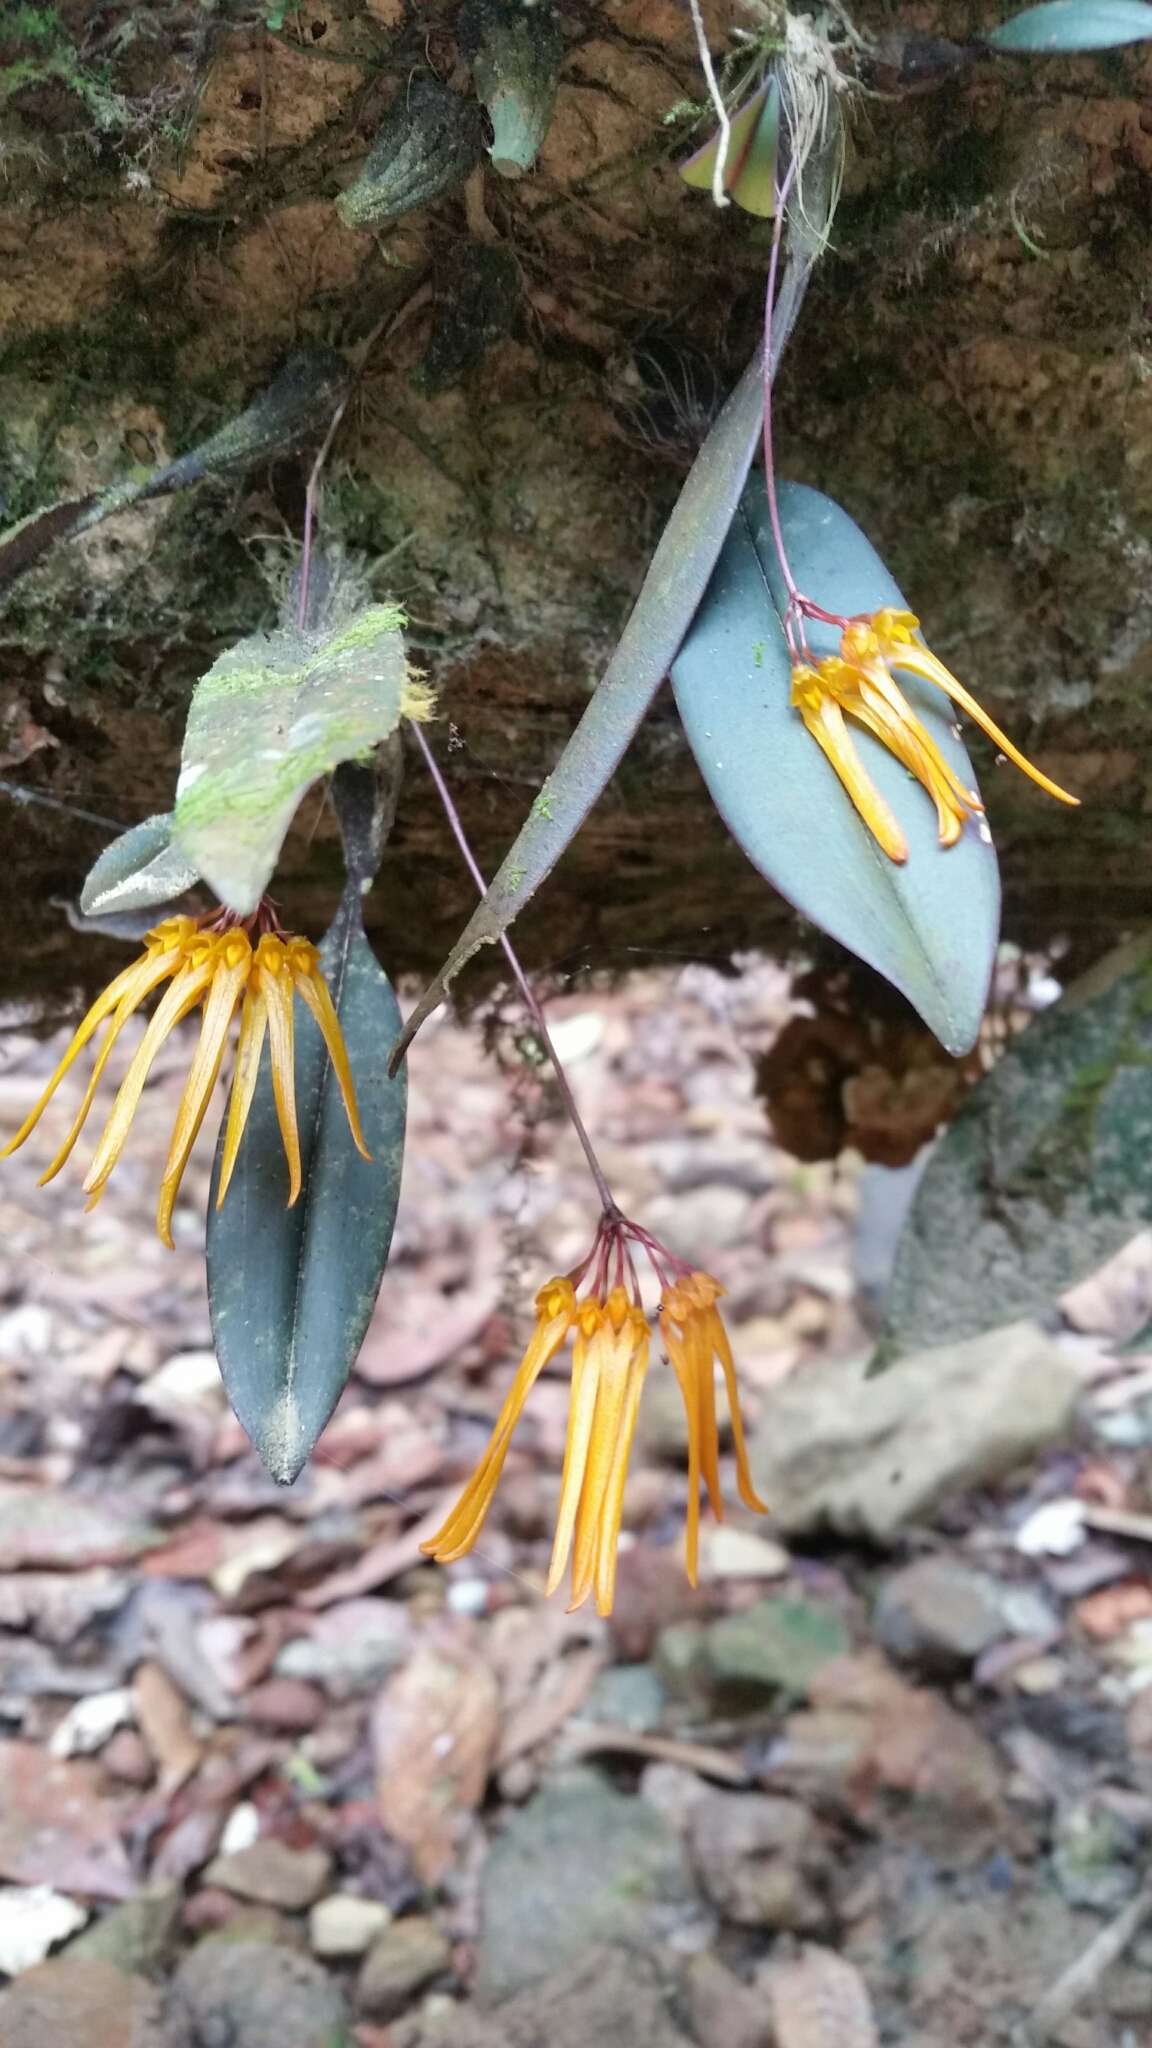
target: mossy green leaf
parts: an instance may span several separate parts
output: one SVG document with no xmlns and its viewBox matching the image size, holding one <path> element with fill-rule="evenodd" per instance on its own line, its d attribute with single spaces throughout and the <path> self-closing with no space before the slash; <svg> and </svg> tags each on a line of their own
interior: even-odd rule
<svg viewBox="0 0 1152 2048">
<path fill-rule="evenodd" d="M 154 815 L 115 838 L 99 857 L 83 883 L 79 908 L 87 918 L 155 908 L 173 903 L 199 880 L 198 869 L 172 845 L 172 813 Z"/>
<path fill-rule="evenodd" d="M 174 843 L 229 907 L 245 916 L 255 909 L 269 881 L 287 828 L 304 791 L 342 761 L 360 759 L 398 726 L 407 676 L 401 613 L 392 604 L 367 605 L 335 624 L 330 613 L 323 622 L 303 631 L 292 625 L 249 637 L 221 655 L 196 688 L 188 715 L 175 808 Z"/>
</svg>

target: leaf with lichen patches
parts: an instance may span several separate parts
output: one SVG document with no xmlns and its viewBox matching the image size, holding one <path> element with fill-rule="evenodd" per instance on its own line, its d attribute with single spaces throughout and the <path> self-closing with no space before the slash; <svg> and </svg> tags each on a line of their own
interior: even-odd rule
<svg viewBox="0 0 1152 2048">
<path fill-rule="evenodd" d="M 344 761 L 360 759 L 395 730 L 401 716 L 415 708 L 420 686 L 411 684 L 402 635 L 403 615 L 394 605 L 367 605 L 332 631 L 331 623 L 308 631 L 285 625 L 270 634 L 252 635 L 219 657 L 194 692 L 186 730 L 174 818 L 173 843 L 201 873 L 226 905 L 243 916 L 254 911 L 272 874 L 288 826 L 305 789 Z"/>
<path fill-rule="evenodd" d="M 101 854 L 85 879 L 80 896 L 80 908 L 85 918 L 147 910 L 159 917 L 160 909 L 176 903 L 200 878 L 194 865 L 172 849 L 172 814 L 156 814 L 119 835 Z"/>
</svg>

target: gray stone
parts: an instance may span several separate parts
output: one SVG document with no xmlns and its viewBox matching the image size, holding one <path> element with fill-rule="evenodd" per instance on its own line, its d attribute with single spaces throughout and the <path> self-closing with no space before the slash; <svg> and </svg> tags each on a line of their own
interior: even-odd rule
<svg viewBox="0 0 1152 2048">
<path fill-rule="evenodd" d="M 893 1655 L 914 1664 L 929 1673 L 947 1675 L 970 1666 L 989 1646 L 1007 1633 L 1002 1589 L 994 1578 L 946 1557 L 925 1557 L 895 1572 L 883 1585 L 874 1609 L 873 1626 L 877 1641 Z"/>
<path fill-rule="evenodd" d="M 389 1907 L 378 1901 L 349 1894 L 332 1894 L 318 1902 L 312 1909 L 309 1920 L 309 1938 L 313 1952 L 322 1959 L 335 1960 L 361 1957 L 390 1925 L 393 1917 Z"/>
<path fill-rule="evenodd" d="M 673 1622 L 659 1631 L 653 1653 L 653 1666 L 657 1676 L 668 1692 L 681 1700 L 700 1696 L 707 1674 L 705 1653 L 706 1631 L 703 1624 L 695 1621 Z"/>
<path fill-rule="evenodd" d="M 645 1388 L 637 1428 L 638 1446 L 648 1457 L 676 1464 L 685 1464 L 688 1453 L 688 1425 L 680 1386 L 671 1372 L 649 1374 Z"/>
<path fill-rule="evenodd" d="M 829 1861 L 820 1832 L 810 1810 L 792 1800 L 760 1793 L 730 1793 L 711 1789 L 693 1805 L 688 1817 L 688 1840 L 694 1865 L 705 1895 L 727 1920 L 740 1925 L 806 1933 L 820 1926 L 827 1915 L 812 1880 L 824 1875 Z"/>
<path fill-rule="evenodd" d="M 355 2000 L 358 2013 L 372 2020 L 387 2021 L 399 2015 L 430 1982 L 448 1969 L 452 1955 L 448 1940 L 433 1920 L 422 1916 L 399 1919 L 378 1936 L 367 1955 L 357 1981 Z"/>
<path fill-rule="evenodd" d="M 685 1858 L 675 1831 L 649 1803 L 617 1792 L 595 1771 L 575 1769 L 548 1783 L 527 1807 L 513 1815 L 486 1862 L 481 1879 L 481 1929 L 477 1976 L 482 1996 L 490 2001 L 504 1997 L 576 1960 L 591 1945 L 601 1941 L 639 1948 L 657 1939 L 669 1907 L 685 1903 L 692 1893 Z"/>
<path fill-rule="evenodd" d="M 412 1647 L 412 1623 L 407 1609 L 397 1601 L 365 1596 L 342 1603 L 313 1618 L 309 1635 L 288 1641 L 276 1657 L 276 1674 L 320 1684 L 333 1699 L 348 1698 L 374 1689 L 405 1660 Z"/>
<path fill-rule="evenodd" d="M 684 1969 L 685 1990 L 698 2048 L 770 2048 L 773 2032 L 765 1991 L 745 1985 L 712 1954 L 706 1951 L 691 1957 Z"/>
<path fill-rule="evenodd" d="M 165 1964 L 174 1943 L 180 1915 L 182 1895 L 179 1885 L 155 1885 L 108 1912 L 69 1945 L 68 1957 L 106 1961 L 124 1972 L 148 1976 L 155 1973 Z"/>
<path fill-rule="evenodd" d="M 743 1188 L 716 1182 L 674 1195 L 660 1195 L 648 1204 L 646 1220 L 654 1235 L 672 1251 L 689 1260 L 698 1258 L 701 1246 L 725 1248 L 738 1242 L 745 1232 L 753 1199 Z"/>
<path fill-rule="evenodd" d="M 1137 1888 L 1143 1858 L 1136 1829 L 1101 1799 L 1089 1796 L 1058 1809 L 1054 1830 L 1052 1865 L 1059 1889 L 1070 1905 L 1111 1913 L 1117 1911 Z"/>
<path fill-rule="evenodd" d="M 636 1732 L 648 1732 L 659 1726 L 667 1700 L 665 1688 L 658 1674 L 651 1666 L 639 1663 L 608 1666 L 598 1677 L 582 1711 L 582 1719 L 615 1724 Z"/>
<path fill-rule="evenodd" d="M 412 2048 L 645 2048 L 693 2048 L 690 2040 L 674 2022 L 675 1987 L 664 1979 L 655 1957 L 601 1946 L 582 1953 L 563 1970 L 519 1992 L 490 2016 L 469 2007 L 429 2015 L 409 2040 Z M 727 2048 L 743 2048 L 735 2040 Z"/>
<path fill-rule="evenodd" d="M 329 1881 L 332 1860 L 324 1849 L 295 1850 L 272 1838 L 264 1838 L 234 1853 L 217 1857 L 204 1873 L 204 1882 L 242 1898 L 291 1912 L 307 1909 L 322 1895 Z"/>
<path fill-rule="evenodd" d="M 282 1947 L 253 1942 L 228 1944 L 212 1940 L 203 1943 L 183 1961 L 174 1979 L 166 2013 L 165 2048 L 214 2048 L 217 2042 L 231 2048 L 339 2048 L 346 2038 L 347 2013 L 340 1988 L 313 1960 Z"/>
<path fill-rule="evenodd" d="M 697 1802 L 708 1793 L 708 1785 L 696 1772 L 683 1765 L 657 1760 L 645 1766 L 639 1781 L 639 1795 L 651 1804 L 677 1832 L 686 1830 L 690 1813 Z"/>
<path fill-rule="evenodd" d="M 204 1934 L 198 1946 L 204 1947 L 210 1944 L 257 1944 L 262 1947 L 281 1946 L 300 1952 L 306 1950 L 307 1942 L 299 1923 L 271 1906 L 234 1902 L 234 1910 L 228 1917 Z M 192 1902 L 193 1908 L 206 1898 L 221 1895 L 200 1892 Z"/>
<path fill-rule="evenodd" d="M 1071 1355 L 1032 1322 L 1020 1322 L 964 1342 L 904 1357 L 876 1377 L 867 1378 L 867 1360 L 831 1361 L 784 1381 L 766 1395 L 752 1459 L 756 1486 L 772 1502 L 776 1525 L 790 1533 L 825 1527 L 889 1542 L 904 1525 L 926 1516 L 949 1493 L 996 1479 L 1068 1431 L 1081 1379 Z"/>
<path fill-rule="evenodd" d="M 713 1623 L 705 1630 L 704 1653 L 707 1668 L 716 1689 L 805 1697 L 817 1672 L 831 1660 L 847 1653 L 852 1645 L 846 1627 L 833 1608 L 809 1600 L 780 1595 L 769 1597 Z"/>
<path fill-rule="evenodd" d="M 101 1959 L 76 1960 L 68 1956 L 51 1960 L 25 1972 L 8 1992 L 0 1996 L 0 2040 L 5 2048 L 161 2048 L 159 1995 L 140 1978 L 127 1975 Z M 236 2043 L 236 2048 L 249 2048 L 249 2044 Z M 165 2035 L 162 2048 L 170 2048 Z"/>
</svg>

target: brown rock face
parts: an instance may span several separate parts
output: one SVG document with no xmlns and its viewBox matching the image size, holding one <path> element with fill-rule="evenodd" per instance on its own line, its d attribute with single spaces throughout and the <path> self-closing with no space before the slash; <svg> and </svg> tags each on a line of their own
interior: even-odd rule
<svg viewBox="0 0 1152 2048">
<path fill-rule="evenodd" d="M 345 1 L 297 11 L 281 33 L 168 8 L 98 76 L 85 49 L 83 8 L 59 7 L 59 46 L 5 103 L 5 182 L 0 191 L 0 523 L 183 450 L 228 419 L 298 346 L 335 346 L 364 369 L 330 465 L 323 526 L 378 562 L 377 587 L 400 598 L 454 734 L 451 768 L 467 823 L 488 868 L 510 840 L 602 668 L 704 424 L 753 347 L 764 286 L 763 228 L 685 188 L 675 173 L 687 131 L 667 116 L 702 87 L 686 8 L 663 0 L 567 9 L 559 95 L 535 170 L 512 182 L 483 165 L 469 182 L 369 231 L 346 226 L 335 208 L 413 70 L 429 69 L 467 95 L 451 0 L 417 11 Z M 1149 830 L 1151 393 L 1138 326 L 1152 223 L 1148 50 L 1030 64 L 965 57 L 970 0 L 933 0 L 897 35 L 887 0 L 860 0 L 854 26 L 881 35 L 883 101 L 857 101 L 845 196 L 781 383 L 778 439 L 783 467 L 841 497 L 885 554 L 941 653 L 1042 765 L 1086 800 L 1074 818 L 976 749 L 1005 870 L 1007 931 L 1026 940 L 1068 935 L 1091 955 L 1143 908 Z M 308 451 L 134 510 L 55 552 L 1 610 L 0 762 L 6 777 L 74 809 L 25 808 L 3 835 L 8 988 L 60 1006 L 78 981 L 99 980 L 112 950 L 76 939 L 50 898 L 73 897 L 106 832 L 75 810 L 128 823 L 169 805 L 190 686 L 222 645 L 268 620 L 312 455 Z M 794 920 L 724 836 L 663 698 L 562 871 L 524 925 L 534 963 L 634 963 L 637 947 L 678 955 L 793 943 Z M 426 783 L 412 764 L 386 876 L 367 908 L 389 967 L 425 973 L 440 962 L 472 896 Z M 292 921 L 317 930 L 332 909 L 338 866 L 331 823 L 316 797 L 305 803 L 279 891 Z M 721 0 L 708 12 L 717 51 L 738 14 Z"/>
</svg>

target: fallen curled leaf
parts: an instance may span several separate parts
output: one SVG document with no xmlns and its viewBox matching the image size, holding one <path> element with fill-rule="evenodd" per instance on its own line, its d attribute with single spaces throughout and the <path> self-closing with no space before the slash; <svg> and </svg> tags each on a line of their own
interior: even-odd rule
<svg viewBox="0 0 1152 2048">
<path fill-rule="evenodd" d="M 354 1564 L 342 1568 L 299 1594 L 297 1605 L 310 1610 L 321 1609 L 375 1590 L 421 1562 L 421 1545 L 434 1535 L 457 1498 L 458 1489 L 453 1487 L 418 1521 L 401 1535 L 386 1537 L 370 1546 Z"/>
<path fill-rule="evenodd" d="M 379 1386 L 404 1384 L 424 1377 L 476 1339 L 499 1304 L 500 1288 L 496 1281 L 475 1284 L 446 1299 L 440 1292 L 427 1289 L 416 1291 L 404 1303 L 402 1316 L 387 1303 L 376 1310 L 354 1369 L 357 1377 Z"/>
<path fill-rule="evenodd" d="M 505 1717 L 501 1735 L 498 1760 L 501 1768 L 518 1757 L 528 1754 L 561 1730 L 567 1721 L 583 1707 L 604 1663 L 603 1652 L 594 1646 L 575 1650 L 566 1658 L 555 1661 L 534 1697 L 522 1701 L 515 1712 Z"/>
<path fill-rule="evenodd" d="M 773 1966 L 769 1979 L 769 2000 L 778 2048 L 878 2048 L 879 2038 L 867 1989 L 856 1967 L 829 1949 L 809 1944 L 798 1957 Z"/>
<path fill-rule="evenodd" d="M 189 1702 L 160 1663 L 145 1662 L 138 1667 L 133 1680 L 133 1693 L 136 1717 L 141 1732 L 157 1766 L 161 1794 L 171 1794 L 198 1768 L 204 1748 L 193 1730 Z"/>
<path fill-rule="evenodd" d="M 1148 1580 L 1129 1578 L 1104 1588 L 1078 1601 L 1073 1610 L 1075 1620 L 1087 1635 L 1098 1641 L 1110 1641 L 1125 1633 L 1132 1623 L 1152 1617 L 1152 1585 Z"/>
<path fill-rule="evenodd" d="M 378 1814 L 388 1832 L 409 1850 L 416 1871 L 427 1883 L 435 1883 L 453 1862 L 470 1816 L 483 1797 L 495 1753 L 500 1717 L 500 1690 L 493 1671 L 472 1647 L 468 1630 L 441 1628 L 418 1648 L 409 1663 L 390 1681 L 379 1699 L 373 1719 Z"/>
<path fill-rule="evenodd" d="M 0 1743 L 0 1878 L 24 1885 L 46 1885 L 69 1896 L 124 1899 L 136 1886 L 120 1836 L 120 1813 L 102 1794 L 100 1765 L 85 1761 L 55 1760 L 35 1744 L 16 1740 Z"/>
</svg>

